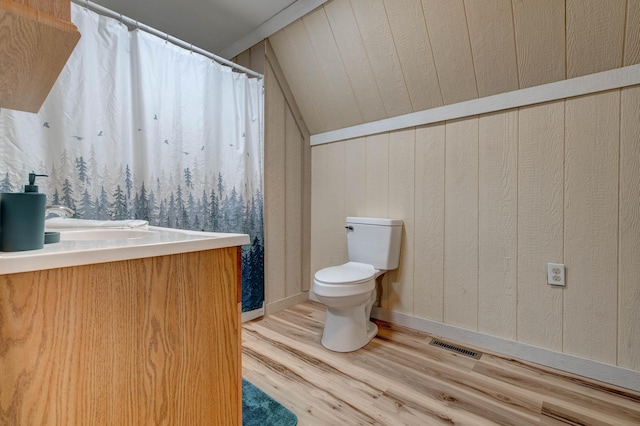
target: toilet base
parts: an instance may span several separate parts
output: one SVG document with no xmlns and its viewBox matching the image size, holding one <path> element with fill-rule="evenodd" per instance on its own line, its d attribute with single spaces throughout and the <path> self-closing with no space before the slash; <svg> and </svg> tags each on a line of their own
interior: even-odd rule
<svg viewBox="0 0 640 426">
<path fill-rule="evenodd" d="M 377 325 L 365 317 L 364 306 L 343 309 L 327 307 L 326 319 L 321 344 L 328 349 L 337 352 L 351 352 L 360 349 L 366 345 L 377 335 L 378 329 Z"/>
<path fill-rule="evenodd" d="M 367 330 L 368 341 L 367 344 L 369 342 L 377 335 L 378 331 L 378 326 L 374 323 L 372 321 L 368 321 Z"/>
</svg>

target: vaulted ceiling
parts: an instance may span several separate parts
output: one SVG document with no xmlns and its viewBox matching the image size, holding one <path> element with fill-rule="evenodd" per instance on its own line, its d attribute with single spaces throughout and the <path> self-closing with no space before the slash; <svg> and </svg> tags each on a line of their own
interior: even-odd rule
<svg viewBox="0 0 640 426">
<path fill-rule="evenodd" d="M 180 0 L 89 0 L 95 3 L 177 38 L 218 55 L 227 58 L 234 56 L 326 1 L 325 0 Z M 86 0 L 72 0 L 80 5 Z"/>
<path fill-rule="evenodd" d="M 440 106 L 639 63 L 640 59 L 640 0 L 332 0 L 272 35 L 269 40 L 311 134 L 318 133 Z"/>
</svg>

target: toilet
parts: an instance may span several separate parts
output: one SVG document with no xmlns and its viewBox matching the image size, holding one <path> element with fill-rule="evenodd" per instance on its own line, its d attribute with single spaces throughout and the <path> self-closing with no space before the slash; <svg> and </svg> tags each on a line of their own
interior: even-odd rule
<svg viewBox="0 0 640 426">
<path fill-rule="evenodd" d="M 403 220 L 380 218 L 356 217 L 346 217 L 346 228 L 348 255 L 348 262 L 341 265 L 324 268 L 315 273 L 312 289 L 316 299 L 327 307 L 325 323 L 322 340 L 322 345 L 330 350 L 338 352 L 350 352 L 361 348 L 371 341 L 378 331 L 377 326 L 369 320 L 371 309 L 376 299 L 376 279 L 387 271 L 398 268 Z"/>
</svg>

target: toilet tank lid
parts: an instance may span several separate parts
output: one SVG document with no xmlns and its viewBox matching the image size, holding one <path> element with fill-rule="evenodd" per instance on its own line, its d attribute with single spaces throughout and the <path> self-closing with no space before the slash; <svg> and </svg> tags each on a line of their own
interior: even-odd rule
<svg viewBox="0 0 640 426">
<path fill-rule="evenodd" d="M 370 279 L 375 276 L 376 270 L 372 265 L 355 262 L 349 262 L 342 265 L 325 268 L 317 271 L 314 278 L 319 281 L 328 284 L 339 284 L 358 283 Z"/>
<path fill-rule="evenodd" d="M 380 218 L 364 217 L 347 217 L 346 222 L 348 224 L 363 224 L 385 226 L 400 226 L 403 224 L 403 220 L 398 219 Z"/>
</svg>

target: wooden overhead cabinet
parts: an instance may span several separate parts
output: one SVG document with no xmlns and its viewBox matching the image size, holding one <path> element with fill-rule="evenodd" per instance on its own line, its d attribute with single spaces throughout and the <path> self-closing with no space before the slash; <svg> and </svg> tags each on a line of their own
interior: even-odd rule
<svg viewBox="0 0 640 426">
<path fill-rule="evenodd" d="M 71 23 L 70 0 L 0 0 L 0 107 L 31 112 L 38 112 L 80 38 L 80 34 L 75 26 Z"/>
</svg>

